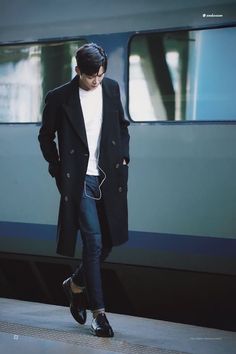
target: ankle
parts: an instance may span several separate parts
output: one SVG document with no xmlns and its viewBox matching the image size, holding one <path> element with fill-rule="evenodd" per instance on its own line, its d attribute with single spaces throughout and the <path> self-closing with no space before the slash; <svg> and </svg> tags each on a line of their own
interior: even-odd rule
<svg viewBox="0 0 236 354">
<path fill-rule="evenodd" d="M 92 312 L 94 320 L 99 314 L 105 314 L 105 309 L 103 308 L 101 309 L 93 310 Z"/>
<path fill-rule="evenodd" d="M 73 293 L 81 293 L 83 292 L 83 288 L 80 287 L 73 282 L 71 278 L 70 282 L 70 286 Z"/>
</svg>

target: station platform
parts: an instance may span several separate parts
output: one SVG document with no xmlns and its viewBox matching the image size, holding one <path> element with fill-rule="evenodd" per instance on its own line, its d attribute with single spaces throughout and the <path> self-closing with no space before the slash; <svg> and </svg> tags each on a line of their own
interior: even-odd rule
<svg viewBox="0 0 236 354">
<path fill-rule="evenodd" d="M 117 353 L 160 354 L 236 354 L 236 333 L 232 332 L 195 326 L 130 316 L 110 313 L 107 315 L 115 334 L 113 338 L 98 338 L 90 334 L 89 330 L 92 318 L 91 314 L 88 311 L 88 318 L 86 324 L 82 326 L 76 323 L 71 316 L 68 307 L 58 306 L 39 303 L 0 298 L 0 353 L 9 354 L 109 354 Z"/>
</svg>

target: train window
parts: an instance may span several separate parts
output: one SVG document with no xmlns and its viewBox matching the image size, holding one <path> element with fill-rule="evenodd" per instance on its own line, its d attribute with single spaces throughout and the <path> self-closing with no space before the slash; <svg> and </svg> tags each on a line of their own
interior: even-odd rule
<svg viewBox="0 0 236 354">
<path fill-rule="evenodd" d="M 52 43 L 3 46 L 0 47 L 0 123 L 35 123 L 41 121 L 41 113 L 43 105 L 43 98 L 49 90 L 70 80 L 74 74 L 75 59 L 73 59 L 76 49 L 86 42 L 83 39 L 76 41 L 72 41 Z"/>
<path fill-rule="evenodd" d="M 236 66 L 236 27 L 220 28 L 203 30 L 154 33 L 135 35 L 130 42 L 129 61 L 129 113 L 133 121 L 185 121 L 202 120 L 206 121 L 223 120 L 236 120 L 236 92 L 235 88 Z"/>
</svg>

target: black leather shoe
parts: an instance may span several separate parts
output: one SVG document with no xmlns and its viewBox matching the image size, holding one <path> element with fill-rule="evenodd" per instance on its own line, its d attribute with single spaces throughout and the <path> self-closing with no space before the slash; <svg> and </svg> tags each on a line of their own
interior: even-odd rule
<svg viewBox="0 0 236 354">
<path fill-rule="evenodd" d="M 91 331 L 93 335 L 100 337 L 113 337 L 114 335 L 114 333 L 106 317 L 105 313 L 99 313 L 95 319 L 93 319 L 91 326 Z"/>
<path fill-rule="evenodd" d="M 73 317 L 78 323 L 83 324 L 86 322 L 87 317 L 85 296 L 83 292 L 79 293 L 74 293 L 72 292 L 70 282 L 71 284 L 71 278 L 69 278 L 64 281 L 62 285 L 66 295 L 70 304 L 70 311 Z"/>
</svg>

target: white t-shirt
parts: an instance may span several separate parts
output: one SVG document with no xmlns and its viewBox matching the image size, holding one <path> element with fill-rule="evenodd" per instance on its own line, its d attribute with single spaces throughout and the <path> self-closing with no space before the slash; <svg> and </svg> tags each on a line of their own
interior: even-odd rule
<svg viewBox="0 0 236 354">
<path fill-rule="evenodd" d="M 98 163 L 100 146 L 101 132 L 103 111 L 102 88 L 100 84 L 96 89 L 87 91 L 83 89 L 79 88 L 79 93 L 84 120 L 89 150 L 89 158 L 87 170 L 86 175 L 99 175 Z"/>
</svg>

